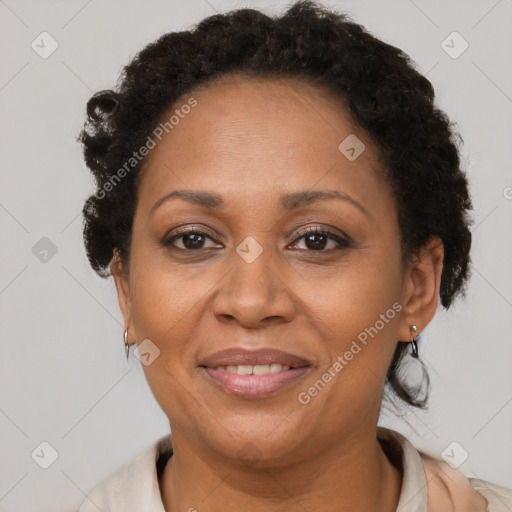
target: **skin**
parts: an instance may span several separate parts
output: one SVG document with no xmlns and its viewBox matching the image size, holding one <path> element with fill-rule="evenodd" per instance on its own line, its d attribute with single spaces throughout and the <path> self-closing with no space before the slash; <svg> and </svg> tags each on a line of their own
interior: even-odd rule
<svg viewBox="0 0 512 512">
<path fill-rule="evenodd" d="M 232 510 L 257 511 L 396 511 L 402 476 L 386 457 L 376 437 L 384 381 L 397 340 L 411 341 L 411 324 L 421 332 L 432 319 L 437 308 L 444 250 L 440 238 L 432 237 L 414 260 L 402 262 L 396 200 L 379 164 L 378 151 L 368 134 L 355 124 L 340 101 L 328 90 L 300 79 L 260 79 L 238 76 L 182 97 L 166 117 L 193 95 L 198 105 L 147 155 L 138 192 L 129 265 L 122 263 L 116 253 L 110 265 L 131 345 L 148 338 L 160 349 L 160 356 L 143 368 L 151 390 L 169 420 L 175 453 L 167 464 L 159 486 L 166 511 L 224 511 L 228 502 Z M 312 362 L 308 373 L 291 387 L 265 399 L 247 400 L 226 394 L 207 379 L 198 366 L 201 357 L 235 346 L 250 348 L 271 347 L 297 354 Z M 306 406 L 296 398 L 316 382 L 366 327 L 373 325 L 396 302 L 403 307 Z M 341 191 L 360 203 L 366 214 L 348 201 L 326 199 L 287 212 L 279 207 L 280 194 L 321 189 Z M 166 193 L 179 189 L 202 190 L 223 196 L 225 207 L 212 211 L 180 199 L 170 199 L 150 214 L 151 207 Z M 178 227 L 193 227 L 207 234 L 196 250 L 185 235 L 166 248 L 159 242 Z M 310 243 L 298 229 L 318 227 L 350 237 L 348 248 L 321 236 Z M 337 148 L 349 134 L 355 134 L 367 147 L 355 161 L 349 161 Z M 248 235 L 257 240 L 263 251 L 250 265 L 235 250 Z M 259 454 L 257 463 L 249 467 L 237 454 L 249 442 Z"/>
</svg>

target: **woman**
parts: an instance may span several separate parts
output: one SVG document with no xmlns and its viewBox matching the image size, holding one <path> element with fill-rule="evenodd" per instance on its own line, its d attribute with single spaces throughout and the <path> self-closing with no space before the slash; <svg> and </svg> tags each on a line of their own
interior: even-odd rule
<svg viewBox="0 0 512 512">
<path fill-rule="evenodd" d="M 134 344 L 153 394 L 167 416 L 172 432 L 98 484 L 86 497 L 79 512 L 101 511 L 306 511 L 495 512 L 512 508 L 512 491 L 482 480 L 469 479 L 445 462 L 427 457 L 396 431 L 377 426 L 385 383 L 412 408 L 426 405 L 425 385 L 411 386 L 399 372 L 404 362 L 422 363 L 418 345 L 421 333 L 433 318 L 440 299 L 446 309 L 464 289 L 469 269 L 471 203 L 464 173 L 460 168 L 457 140 L 446 115 L 435 106 L 433 87 L 403 52 L 376 39 L 358 25 L 311 2 L 298 2 L 280 17 L 272 18 L 249 8 L 206 18 L 194 30 L 167 34 L 141 51 L 124 70 L 118 89 L 98 92 L 88 103 L 88 120 L 81 136 L 86 162 L 96 178 L 96 192 L 84 204 L 84 239 L 90 264 L 102 276 L 113 276 L 125 324 L 124 339 L 127 355 Z"/>
</svg>

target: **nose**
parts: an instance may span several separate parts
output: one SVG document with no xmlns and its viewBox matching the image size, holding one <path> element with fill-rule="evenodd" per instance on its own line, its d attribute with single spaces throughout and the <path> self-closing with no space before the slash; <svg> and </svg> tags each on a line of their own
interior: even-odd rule
<svg viewBox="0 0 512 512">
<path fill-rule="evenodd" d="M 289 283 L 286 282 L 286 274 L 276 265 L 270 249 L 264 248 L 250 239 L 245 243 L 241 243 L 233 253 L 228 264 L 231 268 L 227 275 L 219 282 L 217 291 L 214 295 L 213 304 L 213 311 L 218 320 L 224 322 L 236 322 L 245 328 L 252 329 L 258 328 L 270 322 L 289 322 L 294 318 L 296 301 Z"/>
</svg>

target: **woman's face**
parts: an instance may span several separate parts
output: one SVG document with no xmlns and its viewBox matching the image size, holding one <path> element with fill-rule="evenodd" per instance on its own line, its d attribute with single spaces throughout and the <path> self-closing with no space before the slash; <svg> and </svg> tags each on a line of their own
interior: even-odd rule
<svg viewBox="0 0 512 512">
<path fill-rule="evenodd" d="M 385 181 L 372 140 L 352 122 L 341 104 L 324 90 L 303 81 L 257 80 L 239 77 L 187 96 L 175 106 L 178 115 L 147 155 L 133 226 L 130 266 L 126 276 L 111 264 L 131 342 L 143 343 L 143 368 L 152 392 L 169 419 L 173 435 L 211 453 L 234 458 L 255 458 L 276 463 L 306 457 L 343 439 L 373 431 L 377 421 L 385 376 L 398 340 L 410 340 L 408 325 L 417 324 L 421 331 L 436 311 L 440 265 L 421 282 L 409 265 L 402 265 L 396 203 L 389 184 Z M 262 349 L 280 350 L 289 356 L 269 353 L 253 360 L 245 353 Z M 241 354 L 214 359 L 216 352 L 241 348 Z M 337 196 L 308 201 L 321 191 Z M 193 108 L 181 108 L 192 96 L 197 103 Z M 265 365 L 291 363 L 292 369 Z M 177 190 L 183 194 L 159 201 Z M 307 234 L 315 228 L 329 234 Z"/>
</svg>

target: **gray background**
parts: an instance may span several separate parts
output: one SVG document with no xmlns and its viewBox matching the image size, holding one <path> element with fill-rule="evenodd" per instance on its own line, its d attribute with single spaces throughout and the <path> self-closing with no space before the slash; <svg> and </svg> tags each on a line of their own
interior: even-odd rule
<svg viewBox="0 0 512 512">
<path fill-rule="evenodd" d="M 94 484 L 167 432 L 168 422 L 149 390 L 139 361 L 132 355 L 128 364 L 123 355 L 122 324 L 113 281 L 100 279 L 88 266 L 81 240 L 81 205 L 94 188 L 75 140 L 84 118 L 85 103 L 94 91 L 113 86 L 123 65 L 143 46 L 166 32 L 185 29 L 208 15 L 243 6 L 265 8 L 269 14 L 281 12 L 288 5 L 282 2 L 210 0 L 170 1 L 42 1 L 0 0 L 0 35 L 3 51 L 0 69 L 1 155 L 0 220 L 2 232 L 0 286 L 1 330 L 0 385 L 0 510 L 5 511 L 74 511 Z M 467 299 L 448 312 L 441 309 L 426 331 L 420 352 L 429 365 L 432 381 L 431 406 L 428 412 L 402 411 L 402 419 L 385 411 L 380 423 L 402 432 L 418 447 L 437 457 L 455 440 L 470 454 L 460 468 L 465 473 L 512 488 L 512 350 L 511 233 L 512 191 L 510 127 L 512 123 L 511 0 L 448 1 L 406 0 L 381 2 L 354 0 L 323 3 L 347 12 L 380 38 L 405 50 L 434 84 L 440 105 L 456 121 L 465 142 L 463 157 L 471 182 L 475 211 L 473 258 L 474 268 Z M 56 51 L 44 60 L 30 45 L 45 30 L 59 43 Z M 448 55 L 440 44 L 455 30 L 470 44 L 457 59 Z M 44 470 L 30 456 L 46 440 L 58 453 L 58 459 Z M 48 238 L 58 252 L 40 253 Z M 461 48 L 460 41 L 453 41 L 454 52 Z"/>
</svg>

